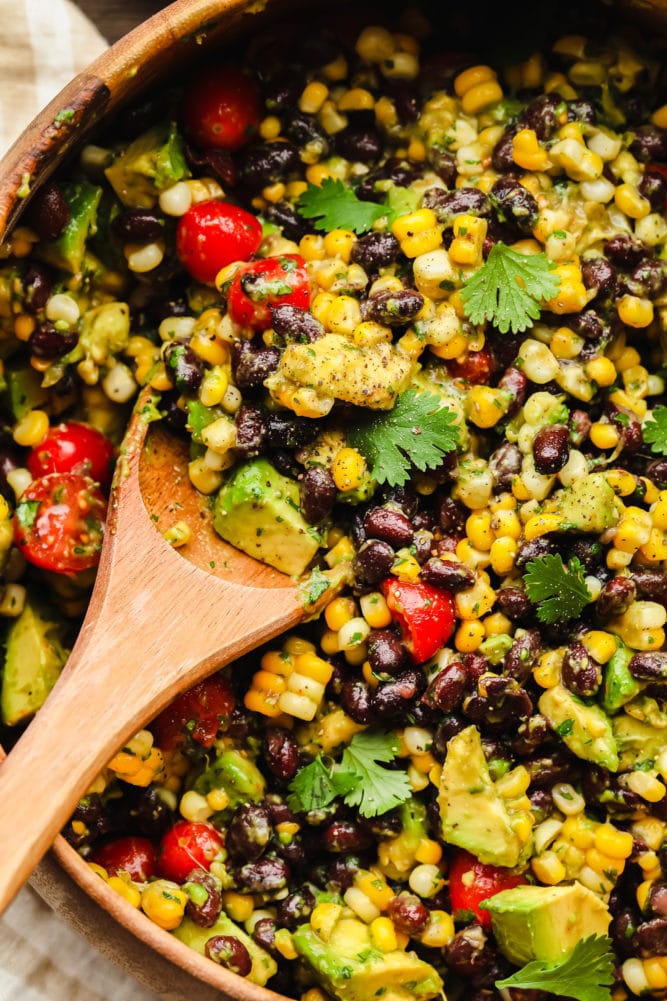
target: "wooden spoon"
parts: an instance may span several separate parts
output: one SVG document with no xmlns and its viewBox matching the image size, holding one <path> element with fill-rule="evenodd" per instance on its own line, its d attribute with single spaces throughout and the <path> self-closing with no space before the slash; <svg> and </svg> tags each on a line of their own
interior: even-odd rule
<svg viewBox="0 0 667 1001">
<path fill-rule="evenodd" d="M 321 607 L 326 595 L 309 604 L 303 590 L 292 579 L 238 552 L 214 533 L 205 503 L 191 486 L 187 473 L 187 445 L 155 427 L 144 446 L 148 424 L 144 395 L 137 404 L 122 446 L 111 495 L 105 539 L 94 591 L 78 640 L 55 687 L 42 708 L 0 767 L 0 910 L 4 909 L 27 879 L 92 782 L 118 749 L 180 692 L 217 669 L 294 625 Z M 194 539 L 178 552 L 164 540 L 161 532 L 182 519 L 190 523 Z"/>
</svg>

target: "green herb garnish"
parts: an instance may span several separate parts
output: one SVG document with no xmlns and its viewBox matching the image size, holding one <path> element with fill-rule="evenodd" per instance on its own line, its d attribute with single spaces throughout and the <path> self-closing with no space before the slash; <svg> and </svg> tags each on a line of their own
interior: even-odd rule
<svg viewBox="0 0 667 1001">
<path fill-rule="evenodd" d="M 571 954 L 558 965 L 534 960 L 509 977 L 494 984 L 498 989 L 514 987 L 529 990 L 542 990 L 562 998 L 571 998 L 577 1001 L 610 1001 L 614 961 L 609 938 L 593 935 L 577 943 Z"/>
<path fill-rule="evenodd" d="M 650 445 L 652 451 L 659 454 L 667 455 L 667 406 L 660 405 L 651 411 L 650 419 L 645 422 L 642 429 L 643 440 Z"/>
<path fill-rule="evenodd" d="M 592 596 L 585 582 L 584 568 L 578 557 L 571 557 L 566 568 L 560 554 L 547 554 L 528 562 L 524 579 L 528 596 L 531 601 L 538 604 L 537 616 L 540 622 L 548 624 L 577 617 L 586 605 L 592 601 Z"/>
<path fill-rule="evenodd" d="M 364 201 L 358 198 L 352 189 L 348 187 L 339 179 L 325 178 L 321 186 L 310 184 L 296 202 L 296 208 L 304 218 L 316 220 L 314 224 L 315 228 L 326 232 L 336 229 L 347 229 L 359 234 L 367 232 L 378 219 L 387 215 L 387 207 L 373 202 Z"/>
<path fill-rule="evenodd" d="M 501 242 L 497 242 L 493 246 L 484 265 L 467 278 L 460 294 L 466 315 L 474 324 L 481 324 L 486 321 L 492 322 L 501 333 L 511 332 L 516 333 L 526 330 L 540 316 L 540 303 L 555 296 L 560 285 L 560 277 L 552 270 L 555 266 L 544 253 L 530 254 L 519 253 Z"/>
</svg>

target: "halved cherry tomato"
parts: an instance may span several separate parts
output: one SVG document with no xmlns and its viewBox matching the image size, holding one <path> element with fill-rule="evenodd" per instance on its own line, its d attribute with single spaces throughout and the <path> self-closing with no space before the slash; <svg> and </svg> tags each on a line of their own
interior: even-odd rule
<svg viewBox="0 0 667 1001">
<path fill-rule="evenodd" d="M 182 264 L 193 278 L 203 283 L 213 283 L 219 270 L 236 261 L 246 260 L 257 251 L 262 239 L 262 227 L 258 220 L 246 210 L 230 203 L 215 198 L 193 204 L 179 220 L 176 235 L 176 250 Z"/>
<path fill-rule="evenodd" d="M 28 561 L 42 568 L 59 573 L 75 573 L 98 565 L 105 526 L 106 501 L 96 483 L 88 477 L 77 473 L 53 473 L 33 481 L 21 496 L 14 515 L 14 532 L 17 545 Z"/>
<path fill-rule="evenodd" d="M 260 95 L 256 83 L 237 66 L 210 66 L 197 74 L 188 85 L 184 95 L 183 114 L 186 131 L 191 139 L 201 147 L 235 151 L 247 143 L 257 131 L 261 117 Z"/>
<path fill-rule="evenodd" d="M 209 871 L 212 863 L 221 852 L 223 845 L 222 839 L 214 827 L 208 823 L 186 821 L 178 821 L 163 837 L 157 849 L 157 867 L 161 876 L 182 884 L 193 869 L 199 868 Z"/>
<path fill-rule="evenodd" d="M 268 329 L 271 325 L 270 306 L 289 305 L 306 310 L 310 303 L 310 281 L 305 260 L 299 254 L 284 254 L 250 263 L 241 267 L 234 277 L 228 291 L 228 307 L 231 318 L 239 324 L 257 330 Z"/>
<path fill-rule="evenodd" d="M 415 663 L 419 664 L 425 662 L 442 648 L 451 635 L 454 627 L 455 607 L 453 598 L 448 592 L 423 582 L 414 582 L 402 581 L 396 578 L 388 578 L 383 581 L 382 588 L 394 621 L 399 624 L 403 635 L 403 640 Z"/>
<path fill-rule="evenodd" d="M 115 449 L 110 439 L 93 427 L 76 421 L 68 421 L 51 427 L 42 443 L 31 450 L 26 464 L 34 479 L 53 473 L 79 473 L 86 475 L 99 484 L 105 492 L 110 486 Z"/>
<path fill-rule="evenodd" d="M 473 855 L 464 851 L 457 851 L 449 865 L 449 886 L 452 912 L 462 911 L 472 913 L 485 930 L 491 928 L 491 917 L 489 912 L 479 908 L 480 903 L 500 892 L 527 883 L 525 876 L 515 870 L 482 863 Z"/>
<path fill-rule="evenodd" d="M 461 359 L 447 360 L 446 366 L 449 373 L 453 378 L 462 379 L 472 384 L 488 384 L 495 367 L 491 353 L 483 349 L 479 351 L 470 351 Z"/>
<path fill-rule="evenodd" d="M 146 838 L 132 835 L 119 838 L 94 850 L 90 856 L 90 860 L 105 868 L 110 875 L 116 875 L 122 871 L 127 873 L 135 882 L 146 882 L 156 874 L 155 858 L 156 850 L 152 842 Z"/>
<path fill-rule="evenodd" d="M 221 718 L 228 717 L 236 704 L 236 699 L 228 681 L 219 675 L 213 675 L 184 692 L 153 720 L 150 727 L 157 745 L 163 750 L 170 750 L 187 741 L 189 735 L 202 746 L 210 747 L 214 741 L 220 725 Z"/>
</svg>

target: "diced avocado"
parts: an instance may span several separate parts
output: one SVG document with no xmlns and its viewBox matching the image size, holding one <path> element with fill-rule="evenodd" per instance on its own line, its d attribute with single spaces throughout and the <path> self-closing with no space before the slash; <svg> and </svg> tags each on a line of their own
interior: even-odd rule
<svg viewBox="0 0 667 1001">
<path fill-rule="evenodd" d="M 16 725 L 32 717 L 43 704 L 58 678 L 69 654 L 63 643 L 65 627 L 53 611 L 30 599 L 20 615 L 11 623 L 7 635 L 1 697 L 2 721 L 8 725 Z"/>
<path fill-rule="evenodd" d="M 598 705 L 585 703 L 574 695 L 560 683 L 542 693 L 538 702 L 539 710 L 547 719 L 549 723 L 573 754 L 582 759 L 594 762 L 612 771 L 617 771 L 619 763 L 617 748 L 610 719 Z"/>
<path fill-rule="evenodd" d="M 239 750 L 229 748 L 222 752 L 204 771 L 196 780 L 195 790 L 205 795 L 213 789 L 221 788 L 225 790 L 229 799 L 229 805 L 233 807 L 246 802 L 257 802 L 263 797 L 265 789 L 265 780 L 255 764 Z"/>
<path fill-rule="evenodd" d="M 58 186 L 69 208 L 70 220 L 58 237 L 54 240 L 41 242 L 36 245 L 36 250 L 41 259 L 57 268 L 76 274 L 81 270 L 87 248 L 87 241 L 96 231 L 97 210 L 102 194 L 102 188 L 85 181 L 73 183 L 63 183 Z"/>
<path fill-rule="evenodd" d="M 447 754 L 442 768 L 438 799 L 444 841 L 465 849 L 485 863 L 511 868 L 515 867 L 523 861 L 530 849 L 530 840 L 520 838 L 514 829 L 510 804 L 497 792 L 484 755 L 480 734 L 475 726 L 469 726 L 454 736 L 448 743 Z"/>
<path fill-rule="evenodd" d="M 394 837 L 379 841 L 378 847 L 378 858 L 383 872 L 391 879 L 401 880 L 406 878 L 416 863 L 415 856 L 421 841 L 428 836 L 426 810 L 424 805 L 418 800 L 412 798 L 400 805 L 401 832 Z"/>
<path fill-rule="evenodd" d="M 195 443 L 202 444 L 202 440 L 201 433 L 205 427 L 222 417 L 226 416 L 225 411 L 220 407 L 205 406 L 198 400 L 188 400 L 187 405 L 187 429 Z"/>
<path fill-rule="evenodd" d="M 562 520 L 561 530 L 568 531 L 599 534 L 617 524 L 618 516 L 615 492 L 602 473 L 592 473 L 577 480 L 569 487 L 554 494 L 553 498 L 556 512 Z"/>
<path fill-rule="evenodd" d="M 579 941 L 594 935 L 605 936 L 611 919 L 607 905 L 594 893 L 575 880 L 572 884 L 551 886 L 523 885 L 500 892 L 480 903 L 480 907 L 490 912 L 493 932 L 501 951 L 511 963 L 522 966 L 533 960 L 555 963 L 567 958 Z"/>
<path fill-rule="evenodd" d="M 628 666 L 634 652 L 618 640 L 618 646 L 616 651 L 605 666 L 601 700 L 602 708 L 611 715 L 619 710 L 639 692 L 640 684 L 629 671 Z"/>
<path fill-rule="evenodd" d="M 205 945 L 209 938 L 220 935 L 230 936 L 239 940 L 248 951 L 252 964 L 250 972 L 246 979 L 255 984 L 262 986 L 277 972 L 277 964 L 271 955 L 254 941 L 243 929 L 222 912 L 212 927 L 202 927 L 196 924 L 190 917 L 186 916 L 178 927 L 173 931 L 173 935 L 200 954 L 205 955 Z"/>
<path fill-rule="evenodd" d="M 135 208 L 152 208 L 156 203 L 160 190 L 189 175 L 181 138 L 175 123 L 156 125 L 133 141 L 113 162 L 104 172 L 119 199 L 125 206 Z"/>
<path fill-rule="evenodd" d="M 10 364 L 5 368 L 6 390 L 4 396 L 9 410 L 16 421 L 20 420 L 33 410 L 42 408 L 47 404 L 49 395 L 47 388 L 42 387 L 42 375 L 30 366 L 16 367 Z"/>
<path fill-rule="evenodd" d="M 293 933 L 294 946 L 299 956 L 312 970 L 316 978 L 325 989 L 341 1001 L 410 1001 L 433 998 L 442 993 L 443 983 L 437 971 L 414 953 L 398 949 L 382 953 L 373 946 L 368 925 L 355 917 L 341 917 L 334 925 L 326 942 L 307 924 L 299 926 Z"/>
<path fill-rule="evenodd" d="M 240 550 L 288 575 L 301 576 L 315 556 L 322 542 L 319 532 L 305 521 L 299 510 L 300 497 L 297 483 L 280 473 L 265 459 L 258 459 L 236 467 L 215 498 L 213 520 L 214 528 L 222 538 Z"/>
<path fill-rule="evenodd" d="M 127 302 L 111 301 L 86 311 L 81 318 L 79 338 L 74 348 L 62 358 L 63 363 L 72 364 L 89 357 L 98 366 L 104 365 L 127 346 L 130 334 L 130 311 Z"/>
<path fill-rule="evenodd" d="M 664 749 L 667 742 L 665 730 L 658 730 L 651 725 L 629 715 L 624 712 L 614 717 L 612 721 L 613 732 L 617 744 L 619 757 L 619 769 L 622 773 L 642 768 L 652 768 L 655 760 Z"/>
</svg>

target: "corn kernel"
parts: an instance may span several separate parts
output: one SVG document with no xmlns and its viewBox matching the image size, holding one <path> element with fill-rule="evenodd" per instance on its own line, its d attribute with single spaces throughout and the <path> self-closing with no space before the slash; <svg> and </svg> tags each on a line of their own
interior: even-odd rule
<svg viewBox="0 0 667 1001">
<path fill-rule="evenodd" d="M 395 893 L 387 883 L 384 877 L 381 873 L 367 870 L 360 870 L 357 874 L 354 881 L 356 886 L 363 892 L 380 911 L 385 911 L 393 897 L 394 899 Z"/>
<path fill-rule="evenodd" d="M 632 852 L 633 842 L 633 837 L 630 832 L 622 831 L 615 828 L 610 824 L 600 824 L 596 829 L 594 833 L 594 844 L 599 851 L 612 858 L 625 859 L 629 858 Z"/>
<path fill-rule="evenodd" d="M 306 114 L 316 114 L 320 109 L 322 105 L 329 95 L 329 88 L 324 84 L 318 81 L 310 81 L 301 94 L 298 103 L 299 109 Z"/>
<path fill-rule="evenodd" d="M 25 447 L 36 447 L 42 443 L 49 429 L 49 419 L 48 414 L 44 411 L 35 409 L 29 412 L 14 425 L 12 436 L 15 442 L 19 445 Z"/>
<path fill-rule="evenodd" d="M 588 300 L 588 293 L 583 283 L 580 265 L 578 261 L 557 265 L 554 270 L 560 281 L 559 289 L 555 296 L 546 303 L 546 308 L 559 315 L 578 312 L 584 308 Z"/>
<path fill-rule="evenodd" d="M 141 908 L 152 921 L 160 927 L 167 930 L 175 930 L 182 922 L 188 897 L 177 883 L 164 879 L 160 879 L 146 885 L 141 895 Z"/>
<path fill-rule="evenodd" d="M 434 909 L 429 912 L 429 921 L 419 937 L 420 943 L 424 946 L 432 948 L 442 948 L 448 944 L 454 936 L 455 930 L 454 922 L 452 917 L 447 911 Z"/>
<path fill-rule="evenodd" d="M 531 541 L 551 532 L 559 531 L 562 522 L 562 518 L 555 514 L 546 513 L 535 515 L 529 518 L 524 527 L 524 533 L 526 541 Z"/>
<path fill-rule="evenodd" d="M 512 140 L 512 155 L 514 162 L 525 170 L 540 171 L 547 169 L 550 164 L 547 152 L 539 144 L 536 133 L 533 129 L 525 128 L 518 131 Z"/>
<path fill-rule="evenodd" d="M 361 596 L 359 601 L 362 614 L 364 618 L 371 628 L 376 629 L 381 629 L 387 627 L 392 621 L 390 610 L 384 597 L 381 592 L 370 592 Z"/>
<path fill-rule="evenodd" d="M 591 426 L 589 435 L 592 443 L 596 447 L 602 449 L 614 449 L 618 444 L 620 439 L 618 431 L 614 424 L 602 422 L 594 422 Z"/>
<path fill-rule="evenodd" d="M 584 340 L 568 328 L 562 327 L 557 329 L 551 339 L 549 346 L 555 357 L 562 359 L 571 360 L 579 355 L 584 345 Z"/>
<path fill-rule="evenodd" d="M 585 369 L 586 375 L 600 386 L 605 387 L 611 386 L 615 382 L 617 375 L 616 367 L 610 359 L 604 356 L 602 356 L 592 360 L 586 364 Z"/>
<path fill-rule="evenodd" d="M 589 654 L 600 664 L 605 664 L 609 661 L 616 651 L 617 645 L 615 637 L 610 633 L 600 630 L 589 630 L 582 636 L 582 642 Z"/>
<path fill-rule="evenodd" d="M 335 598 L 328 604 L 324 610 L 324 618 L 329 629 L 338 632 L 343 625 L 348 622 L 358 614 L 355 600 L 352 597 L 340 596 Z"/>
<path fill-rule="evenodd" d="M 639 329 L 645 328 L 652 323 L 654 316 L 654 308 L 651 300 L 628 294 L 621 297 L 617 304 L 617 308 L 619 319 L 628 326 Z"/>
<path fill-rule="evenodd" d="M 108 877 L 108 885 L 128 902 L 133 908 L 139 908 L 141 901 L 141 891 L 132 882 L 122 878 L 121 876 L 116 875 Z"/>
<path fill-rule="evenodd" d="M 367 471 L 366 463 L 364 457 L 355 448 L 344 447 L 337 452 L 332 463 L 331 473 L 337 489 L 342 492 L 348 492 L 360 486 Z"/>
<path fill-rule="evenodd" d="M 421 838 L 415 851 L 415 860 L 420 863 L 425 863 L 434 865 L 438 865 L 442 858 L 442 849 L 437 841 L 427 838 Z"/>
<path fill-rule="evenodd" d="M 547 851 L 536 857 L 531 860 L 531 869 L 536 878 L 542 883 L 546 885 L 556 885 L 562 882 L 566 879 L 567 873 L 565 867 L 554 851 Z"/>
<path fill-rule="evenodd" d="M 475 115 L 499 101 L 503 99 L 503 91 L 497 79 L 490 79 L 481 82 L 467 90 L 461 98 L 461 105 L 465 114 L 471 115 Z"/>
<path fill-rule="evenodd" d="M 650 213 L 651 209 L 651 203 L 639 193 L 636 187 L 628 183 L 622 183 L 615 188 L 614 199 L 617 208 L 631 219 L 641 219 Z"/>
<path fill-rule="evenodd" d="M 487 511 L 474 511 L 468 518 L 465 526 L 466 534 L 473 546 L 482 551 L 489 551 L 494 541 L 494 535 L 491 525 L 491 514 Z"/>
<path fill-rule="evenodd" d="M 459 652 L 473 652 L 477 650 L 485 638 L 485 632 L 483 624 L 478 621 L 471 620 L 462 623 L 456 631 L 454 639 L 454 645 Z"/>
<path fill-rule="evenodd" d="M 350 261 L 351 252 L 357 238 L 352 231 L 341 229 L 334 229 L 325 235 L 324 240 L 324 248 L 327 256 L 342 258 L 346 263 Z"/>
<path fill-rule="evenodd" d="M 498 388 L 478 384 L 470 387 L 465 400 L 466 415 L 470 421 L 478 427 L 484 429 L 493 427 L 503 418 L 510 406 L 511 398 L 509 394 Z"/>
</svg>

